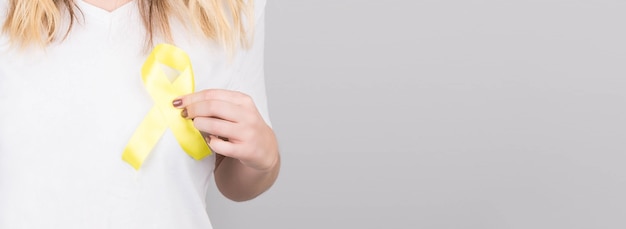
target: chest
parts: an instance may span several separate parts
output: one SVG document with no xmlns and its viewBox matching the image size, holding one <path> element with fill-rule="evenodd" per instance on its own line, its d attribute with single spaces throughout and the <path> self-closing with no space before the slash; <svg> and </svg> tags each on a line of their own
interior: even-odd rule
<svg viewBox="0 0 626 229">
<path fill-rule="evenodd" d="M 5 43 L 0 44 L 0 151 L 23 151 L 27 141 L 39 135 L 44 135 L 31 151 L 36 152 L 42 149 L 63 152 L 68 145 L 75 145 L 79 142 L 89 142 L 84 148 L 92 148 L 96 144 L 107 148 L 99 150 L 119 154 L 134 131 L 154 104 L 141 79 L 141 68 L 148 55 L 149 51 L 145 43 L 146 32 L 138 18 L 125 22 L 112 19 L 102 21 L 86 16 L 85 24 L 74 26 L 66 40 L 57 42 L 44 49 L 19 51 L 11 48 Z M 190 58 L 195 78 L 196 90 L 211 88 L 231 89 L 232 73 L 224 55 L 209 42 L 191 37 L 180 27 L 174 26 L 175 44 L 186 52 Z M 77 152 L 68 152 L 75 156 Z"/>
</svg>

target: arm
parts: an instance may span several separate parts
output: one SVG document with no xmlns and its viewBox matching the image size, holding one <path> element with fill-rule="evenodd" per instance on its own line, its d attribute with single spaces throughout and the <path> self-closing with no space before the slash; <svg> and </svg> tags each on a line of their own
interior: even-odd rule
<svg viewBox="0 0 626 229">
<path fill-rule="evenodd" d="M 272 129 L 267 125 L 250 96 L 241 92 L 217 89 L 210 89 L 184 96 L 175 101 L 176 106 L 183 109 L 181 115 L 185 118 L 192 119 L 196 128 L 206 134 L 206 141 L 214 152 L 218 153 L 216 160 L 215 178 L 218 189 L 227 197 L 235 201 L 243 201 L 251 199 L 266 191 L 276 180 L 280 166 L 280 159 L 276 137 Z"/>
<path fill-rule="evenodd" d="M 272 166 L 266 170 L 256 170 L 244 165 L 237 159 L 226 157 L 221 155 L 217 155 L 215 175 L 216 184 L 221 193 L 228 198 L 234 201 L 243 201 L 251 199 L 261 194 L 272 186 L 278 176 L 280 165 L 280 157 L 278 156 Z"/>
<path fill-rule="evenodd" d="M 179 98 L 183 101 L 179 108 L 184 108 L 185 117 L 193 119 L 196 127 L 202 132 L 208 134 L 207 141 L 213 151 L 217 153 L 214 175 L 217 186 L 221 193 L 228 198 L 235 201 L 244 201 L 254 198 L 270 188 L 277 178 L 281 162 L 275 135 L 270 126 L 265 88 L 263 61 L 264 51 L 264 10 L 265 0 L 256 1 L 255 35 L 252 48 L 238 53 L 231 67 L 233 80 L 235 87 L 230 90 L 206 90 Z"/>
</svg>

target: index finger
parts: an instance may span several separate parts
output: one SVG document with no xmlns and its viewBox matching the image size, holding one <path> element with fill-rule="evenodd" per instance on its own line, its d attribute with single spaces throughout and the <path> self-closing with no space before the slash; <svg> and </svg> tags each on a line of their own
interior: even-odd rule
<svg viewBox="0 0 626 229">
<path fill-rule="evenodd" d="M 233 103 L 237 105 L 242 105 L 247 103 L 250 98 L 246 94 L 236 91 L 220 89 L 207 89 L 201 91 L 179 97 L 173 101 L 173 106 L 178 108 L 182 108 L 195 103 L 208 100 L 218 100 Z"/>
</svg>

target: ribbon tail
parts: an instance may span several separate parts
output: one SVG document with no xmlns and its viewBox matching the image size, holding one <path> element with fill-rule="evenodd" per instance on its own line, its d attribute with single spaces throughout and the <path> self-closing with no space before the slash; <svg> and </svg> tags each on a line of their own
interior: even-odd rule
<svg viewBox="0 0 626 229">
<path fill-rule="evenodd" d="M 196 160 L 200 160 L 212 153 L 205 140 L 201 133 L 195 128 L 192 121 L 183 119 L 174 120 L 169 126 L 182 149 L 190 156 Z"/>
<path fill-rule="evenodd" d="M 153 107 L 148 113 L 134 133 L 126 146 L 122 155 L 122 159 L 125 161 L 138 171 L 139 169 L 152 150 L 156 145 L 167 128 L 167 127 L 163 121 L 162 116 L 157 107 Z"/>
</svg>

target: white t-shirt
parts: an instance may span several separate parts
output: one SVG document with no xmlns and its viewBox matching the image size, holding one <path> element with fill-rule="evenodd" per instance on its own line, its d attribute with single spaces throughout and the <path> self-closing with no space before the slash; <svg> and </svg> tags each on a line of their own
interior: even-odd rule
<svg viewBox="0 0 626 229">
<path fill-rule="evenodd" d="M 33 49 L 18 51 L 9 47 L 6 35 L 0 36 L 0 228 L 204 228 L 212 228 L 206 212 L 206 194 L 214 167 L 214 154 L 197 162 L 183 151 L 168 129 L 138 172 L 120 158 L 130 137 L 153 105 L 152 101 L 141 80 L 140 69 L 148 54 L 144 47 L 145 32 L 135 1 L 112 12 L 107 11 L 77 0 L 84 17 L 75 24 L 66 40 L 57 42 L 44 49 Z M 196 89 L 219 88 L 241 91 L 252 96 L 262 116 L 269 123 L 263 74 L 264 0 L 256 0 L 256 31 L 254 45 L 251 50 L 239 52 L 230 62 L 222 48 L 210 41 L 192 35 L 176 22 L 172 24 L 175 45 L 187 52 L 190 57 L 195 75 Z M 8 0 L 0 0 L 0 26 L 4 21 Z"/>
</svg>

